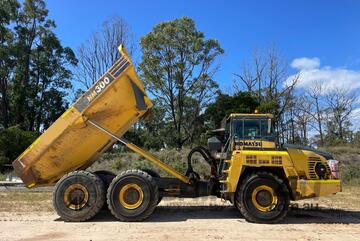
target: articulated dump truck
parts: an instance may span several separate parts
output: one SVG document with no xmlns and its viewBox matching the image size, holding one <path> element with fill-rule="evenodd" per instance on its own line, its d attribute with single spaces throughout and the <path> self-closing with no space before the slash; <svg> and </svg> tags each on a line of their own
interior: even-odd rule
<svg viewBox="0 0 360 241">
<path fill-rule="evenodd" d="M 125 49 L 119 46 L 120 57 L 106 73 L 86 92 L 27 149 L 13 162 L 13 168 L 29 189 L 41 186 L 55 185 L 53 197 L 53 205 L 59 216 L 66 221 L 84 221 L 93 217 L 106 205 L 113 215 L 121 221 L 141 221 L 150 216 L 163 197 L 172 197 L 193 198 L 205 196 L 214 196 L 231 202 L 249 222 L 274 223 L 281 221 L 288 211 L 290 200 L 296 200 L 334 194 L 342 190 L 337 174 L 337 161 L 328 153 L 301 146 L 279 145 L 274 139 L 272 114 L 250 114 L 234 113 L 224 118 L 221 128 L 210 131 L 207 147 L 197 147 L 191 150 L 188 156 L 188 168 L 185 174 L 180 173 L 151 154 L 121 137 L 129 128 L 141 118 L 146 116 L 152 105 Z M 85 171 L 101 154 L 113 146 L 117 141 L 156 165 L 172 177 L 162 177 L 153 170 L 128 170 L 117 175 L 107 170 L 92 172 Z M 210 171 L 208 180 L 202 180 L 192 165 L 192 157 L 194 153 L 200 153 L 209 166 Z"/>
</svg>

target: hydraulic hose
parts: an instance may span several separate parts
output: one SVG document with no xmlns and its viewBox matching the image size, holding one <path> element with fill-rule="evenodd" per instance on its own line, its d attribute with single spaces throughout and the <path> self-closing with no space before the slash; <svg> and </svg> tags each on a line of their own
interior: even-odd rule
<svg viewBox="0 0 360 241">
<path fill-rule="evenodd" d="M 197 153 L 201 154 L 201 155 L 208 164 L 210 165 L 211 169 L 211 176 L 216 178 L 217 176 L 217 166 L 216 161 L 212 158 L 210 153 L 209 150 L 202 146 L 198 146 L 190 150 L 187 159 L 188 163 L 188 167 L 185 176 L 189 177 L 191 175 L 197 177 L 195 178 L 199 178 L 199 174 L 194 171 L 192 165 L 192 158 L 193 154 Z"/>
</svg>

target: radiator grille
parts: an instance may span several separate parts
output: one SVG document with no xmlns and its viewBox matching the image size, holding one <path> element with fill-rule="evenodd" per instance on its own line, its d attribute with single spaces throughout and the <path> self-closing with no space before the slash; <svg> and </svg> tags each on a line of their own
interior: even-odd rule
<svg viewBox="0 0 360 241">
<path fill-rule="evenodd" d="M 271 159 L 271 163 L 273 164 L 282 165 L 282 156 L 272 156 Z"/>
<path fill-rule="evenodd" d="M 308 169 L 308 175 L 310 179 L 317 179 L 319 178 L 315 171 L 315 168 L 317 163 L 321 163 L 324 164 L 325 168 L 326 168 L 326 172 L 325 179 L 327 179 L 329 178 L 329 174 L 331 173 L 329 165 L 327 163 L 323 163 L 319 157 L 309 157 L 308 160 L 308 165 L 307 163 Z"/>
<path fill-rule="evenodd" d="M 269 160 L 267 160 L 261 159 L 263 160 L 259 160 L 259 164 L 269 164 Z"/>
<path fill-rule="evenodd" d="M 320 162 L 320 158 L 314 157 L 309 157 L 308 160 L 308 165 L 307 163 L 308 169 L 308 174 L 310 179 L 317 179 L 318 177 L 315 171 L 315 167 L 317 162 Z"/>
<path fill-rule="evenodd" d="M 249 164 L 256 164 L 257 163 L 257 159 L 256 155 L 246 155 L 246 163 Z"/>
</svg>

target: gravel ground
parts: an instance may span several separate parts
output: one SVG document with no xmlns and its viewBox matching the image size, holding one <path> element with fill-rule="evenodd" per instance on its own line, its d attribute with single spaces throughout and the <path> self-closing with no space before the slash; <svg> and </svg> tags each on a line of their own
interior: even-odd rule
<svg viewBox="0 0 360 241">
<path fill-rule="evenodd" d="M 293 208 L 282 223 L 273 225 L 256 224 L 248 223 L 230 203 L 226 203 L 214 198 L 182 199 L 167 199 L 163 200 L 149 219 L 144 222 L 136 223 L 125 223 L 117 221 L 106 209 L 89 222 L 77 223 L 63 222 L 52 209 L 51 192 L 46 191 L 38 192 L 26 192 L 16 189 L 0 191 L 0 240 L 32 240 L 36 241 L 47 240 L 152 240 L 165 240 L 259 240 L 360 240 L 360 188 L 351 187 L 346 189 L 338 195 L 304 201 L 295 203 L 299 208 Z"/>
</svg>

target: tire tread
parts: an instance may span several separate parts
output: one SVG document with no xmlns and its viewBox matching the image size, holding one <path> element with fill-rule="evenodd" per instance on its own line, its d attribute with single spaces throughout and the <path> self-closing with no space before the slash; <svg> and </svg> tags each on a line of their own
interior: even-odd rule
<svg viewBox="0 0 360 241">
<path fill-rule="evenodd" d="M 271 224 L 278 223 L 283 220 L 286 216 L 288 211 L 289 197 L 289 191 L 286 185 L 283 180 L 276 175 L 271 172 L 261 171 L 250 174 L 241 182 L 240 187 L 241 188 L 238 188 L 237 194 L 235 200 L 236 206 L 247 221 L 255 223 L 264 223 Z M 246 209 L 244 205 L 241 204 L 242 195 L 245 187 L 245 185 L 248 181 L 254 177 L 255 176 L 270 176 L 277 182 L 278 182 L 287 197 L 286 200 L 286 204 L 285 211 L 280 214 L 279 216 L 274 219 L 270 220 L 262 220 L 255 217 Z"/>
<path fill-rule="evenodd" d="M 104 185 L 101 179 L 96 175 L 92 173 L 87 171 L 79 170 L 80 171 L 76 171 L 70 172 L 63 176 L 55 185 L 53 198 L 54 208 L 57 213 L 64 221 L 73 222 L 79 222 L 86 221 L 94 217 L 102 208 L 105 202 L 105 196 L 106 198 L 104 187 Z M 56 197 L 55 192 L 59 187 L 60 186 L 62 181 L 69 177 L 73 176 L 77 176 L 75 175 L 85 176 L 90 178 L 94 182 L 97 187 L 95 188 L 99 189 L 100 198 L 99 198 L 98 202 L 96 202 L 94 206 L 87 214 L 82 217 L 78 217 L 78 218 L 66 216 L 62 215 L 61 210 L 55 205 L 56 201 Z"/>
<path fill-rule="evenodd" d="M 141 221 L 149 217 L 153 212 L 157 205 L 157 202 L 159 198 L 159 193 L 158 189 L 157 184 L 151 175 L 141 170 L 135 169 L 131 169 L 123 172 L 119 175 L 114 178 L 109 187 L 107 193 L 107 201 L 108 207 L 111 212 L 115 217 L 121 221 L 126 222 L 136 222 Z M 111 204 L 111 191 L 114 187 L 118 180 L 124 176 L 126 175 L 138 175 L 150 181 L 150 182 L 153 187 L 154 195 L 153 201 L 145 212 L 138 216 L 130 219 L 126 217 L 119 215 L 118 214 L 113 208 Z"/>
</svg>

